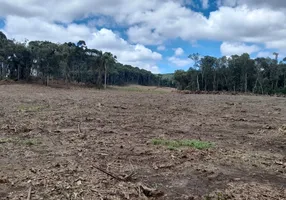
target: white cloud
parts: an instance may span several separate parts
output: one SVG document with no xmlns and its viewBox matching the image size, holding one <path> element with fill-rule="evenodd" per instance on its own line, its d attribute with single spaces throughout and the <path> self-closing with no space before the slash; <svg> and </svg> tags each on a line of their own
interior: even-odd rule
<svg viewBox="0 0 286 200">
<path fill-rule="evenodd" d="M 160 72 L 160 70 L 158 66 L 154 63 L 149 63 L 142 61 L 136 61 L 134 62 L 127 62 L 124 64 L 128 64 L 132 66 L 140 66 L 141 69 L 144 69 L 150 71 L 155 74 L 159 74 Z"/>
<path fill-rule="evenodd" d="M 237 5 L 237 0 L 218 0 L 217 3 L 217 4 L 219 7 L 222 6 L 228 6 L 233 7 Z"/>
<path fill-rule="evenodd" d="M 276 10 L 269 7 L 253 8 L 244 5 L 236 7 L 221 7 L 217 11 L 211 12 L 209 18 L 205 17 L 201 13 L 195 12 L 171 1 L 167 1 L 155 10 L 141 13 L 131 14 L 125 22 L 131 26 L 128 36 L 132 39 L 133 42 L 141 42 L 144 44 L 151 44 L 150 40 L 156 36 L 154 40 L 158 41 L 157 37 L 161 38 L 160 43 L 166 39 L 180 38 L 188 41 L 203 40 L 205 39 L 219 41 L 235 41 L 255 43 L 268 45 L 272 48 L 286 49 L 285 45 L 281 45 L 286 34 L 286 24 L 281 22 L 286 21 L 286 13 L 281 10 Z M 140 38 L 148 38 L 147 42 L 146 42 Z M 132 28 L 134 24 L 136 28 Z"/>
<path fill-rule="evenodd" d="M 129 40 L 134 42 L 136 43 L 140 43 L 148 45 L 157 45 L 162 44 L 164 39 L 156 32 L 154 32 L 146 27 L 142 26 L 132 26 L 134 27 L 130 27 L 127 31 L 128 37 L 129 35 Z"/>
<path fill-rule="evenodd" d="M 266 47 L 269 48 L 276 48 L 280 50 L 281 51 L 286 52 L 286 39 L 278 38 L 276 40 L 274 37 L 272 41 L 269 41 L 265 42 Z"/>
<path fill-rule="evenodd" d="M 192 61 L 193 60 L 187 59 L 183 59 L 173 56 L 171 57 L 169 57 L 168 60 L 170 62 L 178 67 L 189 67 L 191 65 Z"/>
<path fill-rule="evenodd" d="M 268 51 L 261 51 L 257 53 L 256 57 L 265 57 L 263 58 L 269 57 L 273 59 L 275 58 L 274 54 L 273 53 L 275 52 L 271 51 L 272 52 Z M 278 58 L 279 59 L 283 59 L 285 56 L 285 54 L 283 53 L 279 53 Z"/>
<path fill-rule="evenodd" d="M 37 0 L 0 0 L 1 4 L 0 9 L 0 17 L 6 18 L 6 26 L 4 30 L 9 36 L 22 39 L 26 37 L 30 39 L 44 39 L 55 41 L 63 42 L 67 40 L 72 41 L 76 41 L 82 39 L 89 41 L 96 47 L 100 46 L 118 53 L 124 61 L 134 62 L 134 60 L 142 66 L 143 64 L 136 60 L 141 56 L 140 60 L 148 60 L 148 63 L 151 67 L 160 57 L 158 53 L 152 51 L 143 45 L 158 45 L 163 46 L 165 41 L 179 38 L 186 41 L 193 42 L 199 40 L 230 41 L 222 45 L 222 52 L 227 53 L 241 53 L 241 51 L 253 52 L 257 51 L 258 46 L 277 49 L 282 52 L 286 52 L 286 23 L 286 0 L 274 0 L 270 1 L 262 0 L 216 0 L 219 6 L 218 10 L 211 12 L 209 17 L 205 17 L 202 13 L 193 11 L 185 5 L 196 6 L 193 0 L 138 0 L 134 1 L 126 0 L 51 0 L 47 1 Z M 128 39 L 124 40 L 116 34 L 114 36 L 104 30 L 96 30 L 95 26 L 113 27 L 118 26 L 126 30 Z M 80 25 L 71 23 L 75 20 L 80 20 L 90 17 L 92 18 L 87 25 Z M 207 8 L 214 2 L 206 0 L 200 0 L 201 8 Z M 172 61 L 179 63 L 180 59 L 175 57 Z M 65 26 L 60 26 L 54 22 L 65 23 Z M 131 54 L 128 59 L 122 54 Z M 108 43 L 108 39 L 112 39 L 112 42 Z M 254 45 L 245 45 L 249 43 Z M 239 45 L 235 44 L 237 41 Z"/>
<path fill-rule="evenodd" d="M 223 42 L 220 48 L 221 52 L 222 55 L 227 56 L 232 55 L 236 55 L 234 54 L 240 55 L 244 53 L 253 54 L 251 53 L 258 52 L 260 49 L 261 48 L 255 45 L 246 45 L 245 43 L 233 42 Z"/>
<path fill-rule="evenodd" d="M 131 14 L 126 21 L 131 26 L 136 23 L 136 29 L 132 31 L 132 35 L 128 30 L 128 36 L 131 37 L 133 42 L 137 42 L 142 39 L 133 36 L 141 35 L 143 28 L 146 33 L 152 33 L 154 35 L 159 35 L 162 39 L 169 38 L 169 39 L 174 38 L 180 37 L 188 40 L 192 38 L 198 37 L 204 30 L 204 24 L 206 24 L 207 20 L 202 14 L 191 11 L 191 10 L 181 6 L 180 4 L 171 1 L 167 1 L 155 10 L 142 13 Z M 145 35 L 145 39 L 146 38 L 150 37 L 149 34 Z M 191 24 L 192 28 L 189 28 Z"/>
<path fill-rule="evenodd" d="M 131 15 L 137 15 L 144 12 L 148 11 L 155 10 L 167 1 L 165 0 L 138 0 L 134 1 L 126 0 L 61 0 L 51 0 L 47 1 L 37 0 L 0 0 L 1 4 L 0 11 L 0 17 L 6 17 L 11 14 L 23 17 L 39 17 L 44 18 L 49 21 L 71 22 L 75 19 L 80 19 L 85 18 L 91 16 L 101 16 L 99 15 L 109 16 L 113 17 L 117 21 L 124 21 Z M 168 2 L 173 2 L 179 5 L 188 5 L 193 4 L 193 0 L 168 0 Z"/>
<path fill-rule="evenodd" d="M 271 57 L 272 59 L 273 55 L 273 52 L 263 51 L 259 52 L 258 52 L 256 57 Z"/>
<path fill-rule="evenodd" d="M 243 42 L 267 43 L 274 48 L 286 48 L 285 46 L 281 46 L 281 41 L 286 34 L 286 26 L 284 22 L 286 18 L 286 2 L 285 0 L 274 0 L 270 1 L 260 0 L 218 0 L 219 10 L 210 13 L 209 19 L 201 13 L 195 12 L 183 5 L 193 4 L 193 1 L 187 0 L 147 0 L 143 1 L 139 0 L 135 1 L 125 0 L 53 0 L 46 1 L 36 0 L 1 0 L 0 16 L 5 18 L 10 15 L 27 17 L 28 18 L 32 17 L 49 22 L 69 22 L 91 16 L 100 16 L 90 25 L 104 25 L 108 27 L 112 25 L 120 25 L 127 28 L 127 34 L 131 42 L 149 45 L 155 45 L 162 44 L 165 40 L 179 37 L 184 40 L 192 41 L 196 40 L 207 39 L 220 41 L 224 40 L 231 41 L 233 40 Z M 211 3 L 207 0 L 201 0 L 202 7 L 206 8 Z M 234 6 L 232 7 L 223 7 L 225 6 Z"/>
<path fill-rule="evenodd" d="M 175 50 L 175 56 L 180 56 L 184 54 L 184 50 L 182 48 L 173 49 Z"/>
<path fill-rule="evenodd" d="M 90 25 L 103 25 L 106 27 L 117 25 L 127 28 L 128 40 L 135 44 L 138 43 L 145 45 L 161 45 L 168 39 L 180 38 L 189 41 L 193 41 L 206 39 L 220 41 L 234 41 L 264 44 L 272 48 L 277 48 L 286 50 L 284 38 L 286 34 L 286 17 L 286 1 L 282 0 L 274 0 L 270 1 L 260 0 L 217 0 L 220 6 L 218 10 L 211 12 L 209 18 L 206 17 L 201 13 L 193 11 L 183 5 L 193 5 L 194 2 L 189 0 L 145 0 L 147 1 L 113 0 L 108 1 L 102 0 L 52 0 L 48 1 L 34 0 L 1 0 L 0 15 L 5 18 L 10 15 L 36 18 L 40 21 L 55 22 L 69 22 L 91 16 L 96 16 L 100 18 L 90 22 Z M 200 0 L 202 7 L 207 7 L 211 2 L 207 0 Z"/>
<path fill-rule="evenodd" d="M 155 62 L 162 59 L 162 55 L 156 52 L 153 52 L 149 49 L 142 45 L 138 44 L 134 45 L 130 44 L 126 41 L 118 36 L 110 30 L 106 29 L 101 29 L 100 31 L 94 32 L 92 37 L 87 41 L 91 48 L 95 48 L 100 49 L 104 51 L 109 51 L 116 55 L 119 61 L 125 64 L 128 64 L 137 67 L 152 71 L 154 73 L 159 73 L 159 69 Z"/>
<path fill-rule="evenodd" d="M 168 60 L 171 64 L 176 66 L 177 67 L 190 67 L 190 65 L 192 62 L 192 60 L 185 58 L 187 59 L 180 58 L 180 55 L 181 57 L 184 53 L 184 50 L 181 48 L 177 48 L 173 49 L 174 51 L 174 55 L 170 57 L 168 57 Z"/>
<path fill-rule="evenodd" d="M 163 51 L 166 50 L 166 47 L 163 45 L 161 45 L 157 47 L 158 52 L 159 51 Z"/>
<path fill-rule="evenodd" d="M 100 49 L 104 51 L 110 51 L 116 55 L 117 55 L 119 61 L 126 63 L 140 61 L 157 61 L 162 59 L 162 55 L 156 52 L 153 52 L 149 49 L 142 45 L 136 44 L 138 45 L 132 45 L 123 39 L 119 37 L 114 33 L 110 30 L 106 29 L 101 29 L 101 30 L 94 33 L 93 32 L 93 37 L 90 38 L 87 42 L 92 48 L 96 48 Z"/>
<path fill-rule="evenodd" d="M 268 7 L 280 9 L 282 8 L 286 8 L 286 1 L 284 0 L 270 0 L 272 1 L 266 0 L 218 0 L 218 6 L 230 6 L 232 7 L 242 5 L 246 5 L 250 7 L 256 7 L 254 8 L 261 7 Z"/>
<path fill-rule="evenodd" d="M 26 18 L 14 16 L 8 16 L 6 19 L 6 24 L 4 30 L 9 38 L 13 38 L 17 40 L 22 41 L 25 39 L 34 40 L 46 40 L 54 42 L 66 42 L 71 41 L 75 42 L 89 37 L 92 30 L 83 25 L 70 24 L 66 27 L 61 26 L 53 23 L 47 22 L 38 18 Z"/>
<path fill-rule="evenodd" d="M 202 8 L 204 9 L 208 9 L 209 7 L 209 0 L 201 0 Z"/>
<path fill-rule="evenodd" d="M 138 67 L 153 71 L 154 72 L 158 72 L 158 67 L 156 66 L 156 62 L 162 59 L 162 55 L 149 49 L 142 45 L 138 44 L 134 45 L 129 43 L 125 40 L 121 38 L 112 31 L 104 28 L 100 30 L 96 30 L 85 25 L 70 24 L 66 27 L 49 22 L 36 18 L 27 18 L 12 16 L 8 16 L 6 20 L 6 24 L 4 28 L 4 32 L 6 33 L 9 38 L 14 38 L 17 40 L 22 41 L 26 38 L 30 40 L 48 40 L 54 42 L 58 42 L 62 43 L 67 42 L 76 42 L 80 40 L 85 40 L 89 48 L 94 48 L 99 49 L 103 51 L 109 51 L 116 55 L 119 61 L 125 64 L 133 64 Z"/>
<path fill-rule="evenodd" d="M 113 20 L 111 17 L 101 16 L 95 19 L 88 20 L 87 25 L 90 27 L 99 27 L 97 26 L 108 28 L 115 28 L 117 25 Z"/>
<path fill-rule="evenodd" d="M 104 15 L 116 17 L 123 18 L 135 11 L 143 12 L 150 9 L 156 8 L 157 6 L 162 0 L 131 1 L 129 0 L 68 0 L 51 0 L 47 1 L 37 0 L 16 0 L 12 1 L 8 0 L 1 0 L 0 16 L 5 17 L 11 14 L 24 17 L 41 17 L 47 19 L 45 20 L 53 21 L 70 22 L 76 19 L 87 17 L 91 15 Z"/>
</svg>

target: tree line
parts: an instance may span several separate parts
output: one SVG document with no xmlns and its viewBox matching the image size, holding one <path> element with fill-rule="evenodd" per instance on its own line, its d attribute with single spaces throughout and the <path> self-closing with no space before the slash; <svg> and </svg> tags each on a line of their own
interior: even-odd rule
<svg viewBox="0 0 286 200">
<path fill-rule="evenodd" d="M 73 82 L 83 83 L 96 85 L 98 88 L 106 87 L 106 85 L 123 85 L 128 84 L 151 85 L 168 85 L 169 81 L 164 79 L 159 75 L 153 74 L 149 71 L 128 65 L 125 65 L 118 62 L 116 56 L 109 52 L 103 52 L 99 50 L 87 48 L 85 41 L 79 41 L 76 43 L 71 43 L 57 44 L 47 41 L 32 41 L 18 42 L 8 39 L 4 33 L 0 32 L 0 80 L 6 79 L 30 81 L 35 79 L 40 80 L 46 85 L 48 85 L 50 80 L 62 80 L 68 83 Z"/>
<path fill-rule="evenodd" d="M 286 58 L 279 62 L 277 58 L 275 59 L 261 57 L 253 59 L 246 53 L 240 55 L 233 55 L 229 57 L 224 56 L 220 58 L 216 58 L 211 56 L 200 56 L 198 53 L 189 55 L 189 58 L 193 60 L 194 66 L 187 70 L 188 71 L 180 70 L 175 71 L 174 78 L 178 89 L 182 90 L 205 91 L 220 91 L 243 92 L 250 92 L 263 94 L 286 93 Z"/>
</svg>

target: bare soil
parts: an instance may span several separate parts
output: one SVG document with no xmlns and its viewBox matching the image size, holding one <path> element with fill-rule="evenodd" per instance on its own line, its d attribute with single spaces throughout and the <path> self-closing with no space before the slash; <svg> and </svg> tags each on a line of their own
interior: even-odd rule
<svg viewBox="0 0 286 200">
<path fill-rule="evenodd" d="M 184 94 L 174 93 L 167 90 L 129 90 L 113 89 L 102 91 L 89 88 L 74 88 L 66 89 L 52 88 L 33 85 L 0 85 L 0 199 L 16 200 L 21 199 L 86 200 L 101 199 L 165 199 L 169 200 L 182 199 L 238 199 L 281 200 L 286 198 L 286 99 L 277 97 Z M 169 140 L 194 139 L 216 143 L 214 147 L 204 150 L 185 148 L 178 150 L 171 150 L 166 147 L 153 145 L 151 140 L 160 138 Z M 106 172 L 114 176 L 107 175 Z"/>
</svg>

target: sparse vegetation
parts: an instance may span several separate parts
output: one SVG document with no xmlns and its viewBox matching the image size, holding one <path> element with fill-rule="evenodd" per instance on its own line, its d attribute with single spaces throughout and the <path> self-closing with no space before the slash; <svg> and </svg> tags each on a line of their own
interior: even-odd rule
<svg viewBox="0 0 286 200">
<path fill-rule="evenodd" d="M 226 195 L 224 195 L 221 193 L 217 193 L 216 195 L 210 196 L 209 195 L 205 197 L 205 200 L 223 200 L 232 199 Z"/>
<path fill-rule="evenodd" d="M 13 142 L 14 140 L 10 138 L 2 138 L 4 139 L 0 139 L 0 144 L 9 143 Z"/>
<path fill-rule="evenodd" d="M 151 142 L 155 145 L 160 145 L 167 146 L 170 150 L 174 150 L 181 147 L 191 147 L 202 150 L 203 149 L 207 149 L 213 147 L 214 145 L 213 143 L 196 140 L 169 140 L 159 139 L 155 139 Z"/>
<path fill-rule="evenodd" d="M 21 140 L 20 142 L 25 145 L 30 146 L 41 144 L 41 142 L 35 139 L 24 139 L 26 140 Z"/>
<path fill-rule="evenodd" d="M 0 139 L 0 144 L 10 143 L 19 144 L 30 146 L 41 144 L 41 142 L 36 139 L 28 139 L 12 138 L 2 138 L 4 139 Z"/>
<path fill-rule="evenodd" d="M 21 112 L 36 112 L 40 111 L 44 109 L 44 106 L 29 105 L 21 105 L 18 107 L 18 111 Z"/>
<path fill-rule="evenodd" d="M 172 146 L 168 146 L 168 149 L 172 151 L 176 151 L 180 149 L 177 148 Z"/>
</svg>

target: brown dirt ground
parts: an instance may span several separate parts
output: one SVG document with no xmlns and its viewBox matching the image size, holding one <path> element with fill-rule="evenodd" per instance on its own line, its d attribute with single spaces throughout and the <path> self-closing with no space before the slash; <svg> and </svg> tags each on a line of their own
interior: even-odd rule
<svg viewBox="0 0 286 200">
<path fill-rule="evenodd" d="M 0 85 L 0 199 L 18 200 L 27 198 L 31 188 L 31 199 L 77 200 L 110 199 L 236 199 L 282 200 L 286 198 L 286 125 L 286 98 L 273 97 L 217 95 L 187 95 L 169 92 L 165 90 L 130 90 L 112 89 L 103 91 L 87 88 L 58 89 L 33 85 Z M 154 146 L 151 142 L 154 138 L 173 139 L 196 139 L 215 143 L 215 147 L 207 150 L 199 150 L 191 148 L 185 148 L 178 151 L 161 146 Z M 98 170 L 97 166 L 120 177 L 135 172 L 128 181 L 118 181 Z M 140 186 L 157 189 L 165 194 L 160 197 L 150 197 Z"/>
</svg>

